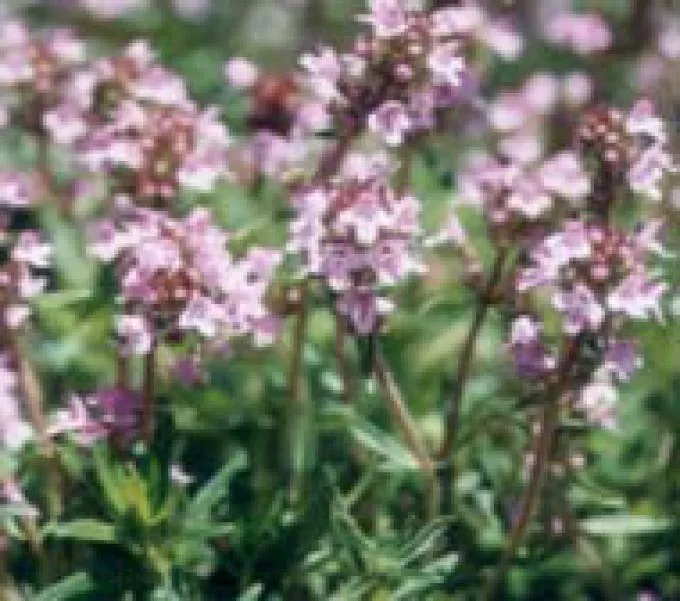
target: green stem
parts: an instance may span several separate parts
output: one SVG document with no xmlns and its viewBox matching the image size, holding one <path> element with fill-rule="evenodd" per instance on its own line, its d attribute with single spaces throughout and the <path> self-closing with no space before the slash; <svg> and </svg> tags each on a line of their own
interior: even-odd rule
<svg viewBox="0 0 680 601">
<path fill-rule="evenodd" d="M 542 484 L 549 462 L 558 422 L 558 399 L 552 399 L 544 406 L 541 422 L 541 428 L 534 452 L 534 462 L 531 472 L 528 485 L 523 496 L 518 517 L 515 521 L 509 537 L 509 541 L 498 566 L 493 576 L 486 587 L 483 599 L 490 601 L 495 598 L 496 593 L 507 570 L 518 549 L 535 509 Z"/>
<path fill-rule="evenodd" d="M 465 339 L 459 356 L 454 387 L 451 393 L 448 408 L 444 441 L 438 455 L 438 460 L 447 461 L 456 442 L 459 419 L 460 408 L 469 376 L 477 341 L 489 311 L 494 301 L 494 294 L 502 276 L 508 252 L 506 248 L 501 248 L 498 252 L 486 285 L 479 299 L 472 322 Z"/>
<path fill-rule="evenodd" d="M 424 442 L 419 433 L 413 417 L 410 412 L 392 372 L 383 354 L 378 342 L 376 341 L 373 366 L 376 379 L 388 403 L 388 408 L 401 433 L 406 444 L 418 463 L 421 472 L 426 485 L 426 492 L 428 499 L 428 517 L 435 517 L 439 504 L 439 489 L 436 476 L 436 467 Z"/>
<path fill-rule="evenodd" d="M 156 360 L 157 342 L 154 341 L 151 348 L 145 358 L 144 363 L 144 373 L 142 395 L 141 420 L 141 433 L 144 440 L 148 443 L 153 441 L 155 429 L 155 400 Z"/>
</svg>

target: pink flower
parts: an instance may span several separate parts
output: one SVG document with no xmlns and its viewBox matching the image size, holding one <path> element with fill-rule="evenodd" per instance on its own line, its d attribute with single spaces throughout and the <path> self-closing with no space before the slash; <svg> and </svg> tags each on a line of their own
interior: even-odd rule
<svg viewBox="0 0 680 601">
<path fill-rule="evenodd" d="M 497 131 L 506 132 L 516 130 L 523 126 L 529 119 L 531 115 L 530 110 L 524 95 L 518 92 L 502 92 L 490 105 L 488 111 L 490 123 Z"/>
<path fill-rule="evenodd" d="M 12 256 L 13 260 L 25 263 L 33 267 L 40 268 L 46 268 L 50 266 L 52 254 L 52 246 L 48 243 L 44 242 L 39 232 L 33 231 L 24 231 L 19 234 L 16 243 L 12 251 Z"/>
<path fill-rule="evenodd" d="M 513 61 L 518 59 L 521 55 L 524 48 L 524 39 L 514 26 L 505 19 L 500 18 L 488 22 L 479 35 L 480 39 L 484 43 L 503 60 L 508 61 Z"/>
<path fill-rule="evenodd" d="M 369 335 L 376 330 L 377 324 L 380 317 L 390 312 L 394 306 L 386 299 L 378 297 L 373 290 L 364 290 L 353 288 L 343 293 L 338 299 L 336 306 L 339 313 L 347 317 L 356 333 L 361 336 Z"/>
<path fill-rule="evenodd" d="M 380 136 L 388 146 L 398 146 L 402 144 L 406 135 L 410 130 L 412 126 L 410 119 L 405 106 L 401 102 L 395 101 L 387 101 L 370 114 L 368 118 L 368 126 L 370 130 Z"/>
<path fill-rule="evenodd" d="M 193 329 L 199 332 L 203 336 L 207 338 L 214 338 L 218 332 L 219 324 L 225 320 L 224 309 L 207 297 L 197 296 L 189 300 L 184 310 L 179 317 L 178 324 L 179 328 L 183 330 L 188 330 Z"/>
<path fill-rule="evenodd" d="M 469 35 L 482 26 L 485 21 L 485 14 L 477 4 L 465 4 L 461 6 L 449 7 L 435 11 L 432 15 L 433 29 L 433 33 L 438 36 L 445 36 L 465 34 Z"/>
<path fill-rule="evenodd" d="M 519 178 L 514 182 L 508 197 L 507 203 L 507 207 L 511 210 L 530 220 L 536 220 L 551 209 L 553 202 L 551 195 L 546 192 L 541 186 L 537 178 L 528 175 Z"/>
<path fill-rule="evenodd" d="M 56 411 L 47 429 L 48 436 L 55 437 L 65 434 L 70 434 L 79 445 L 89 447 L 101 438 L 107 435 L 107 429 L 105 425 L 92 418 L 91 414 L 92 410 L 87 405 L 88 400 L 92 404 L 92 399 L 84 399 L 76 395 L 70 395 L 67 409 L 60 409 Z"/>
<path fill-rule="evenodd" d="M 556 44 L 567 46 L 577 53 L 585 55 L 593 54 L 607 50 L 612 42 L 612 35 L 609 25 L 601 16 L 595 13 L 576 13 L 565 12 L 557 14 L 548 25 L 546 33 L 547 39 Z"/>
<path fill-rule="evenodd" d="M 256 82 L 259 75 L 258 68 L 252 62 L 240 57 L 236 57 L 229 60 L 224 67 L 224 73 L 228 83 L 236 89 L 242 90 L 251 88 Z"/>
<path fill-rule="evenodd" d="M 0 171 L 0 206 L 11 209 L 24 208 L 34 202 L 39 194 L 38 183 L 32 175 L 18 172 L 6 171 Z"/>
<path fill-rule="evenodd" d="M 85 45 L 80 39 L 76 38 L 74 34 L 71 30 L 63 28 L 59 28 L 50 32 L 46 41 L 46 45 L 51 55 L 63 64 L 76 64 L 82 62 L 85 58 Z"/>
<path fill-rule="evenodd" d="M 662 197 L 662 192 L 661 185 L 666 173 L 676 170 L 669 153 L 659 144 L 654 144 L 643 151 L 636 159 L 631 166 L 628 172 L 627 177 L 631 190 L 641 194 L 654 201 L 660 201 Z"/>
<path fill-rule="evenodd" d="M 514 134 L 503 138 L 498 144 L 498 149 L 502 156 L 521 166 L 529 165 L 536 162 L 543 154 L 543 142 L 542 137 L 539 132 L 529 129 L 525 131 L 521 130 Z"/>
<path fill-rule="evenodd" d="M 404 34 L 408 28 L 407 16 L 401 0 L 369 0 L 369 6 L 372 14 L 361 18 L 362 21 L 370 23 L 373 27 L 375 34 L 378 38 L 392 38 Z"/>
<path fill-rule="evenodd" d="M 557 101 L 559 87 L 557 77 L 549 72 L 540 71 L 535 73 L 526 80 L 522 87 L 522 92 L 525 102 L 531 111 L 535 114 L 544 116 L 550 113 L 553 109 Z"/>
<path fill-rule="evenodd" d="M 21 417 L 20 402 L 18 395 L 18 376 L 9 364 L 9 358 L 3 354 L 0 358 L 0 444 L 11 451 L 18 451 L 33 437 L 32 427 Z"/>
<path fill-rule="evenodd" d="M 444 244 L 452 243 L 457 246 L 464 246 L 467 242 L 467 235 L 457 215 L 451 212 L 448 217 L 444 228 L 434 235 L 426 239 L 425 246 L 429 247 L 438 246 Z"/>
<path fill-rule="evenodd" d="M 326 46 L 321 46 L 315 55 L 310 53 L 302 55 L 299 62 L 301 67 L 305 70 L 309 77 L 309 86 L 316 95 L 321 99 L 327 101 L 336 98 L 339 94 L 337 85 L 344 71 L 342 64 L 334 49 Z"/>
<path fill-rule="evenodd" d="M 642 366 L 642 358 L 638 355 L 634 342 L 623 340 L 615 340 L 610 342 L 605 352 L 603 367 L 619 380 L 628 381 L 634 372 Z"/>
<path fill-rule="evenodd" d="M 544 162 L 538 171 L 538 176 L 544 188 L 553 194 L 567 199 L 571 201 L 579 201 L 585 199 L 591 191 L 591 180 L 577 155 L 570 151 L 562 151 Z"/>
<path fill-rule="evenodd" d="M 151 349 L 153 340 L 153 336 L 150 330 L 149 325 L 144 317 L 137 315 L 122 315 L 117 318 L 117 332 L 122 342 L 122 348 L 124 353 L 130 355 L 145 355 L 149 353 Z"/>
<path fill-rule="evenodd" d="M 512 322 L 508 346 L 514 358 L 516 371 L 520 377 L 533 378 L 541 377 L 548 371 L 555 368 L 555 359 L 547 353 L 541 340 L 542 332 L 541 326 L 533 317 L 526 315 L 520 315 Z"/>
<path fill-rule="evenodd" d="M 79 108 L 71 104 L 62 104 L 48 111 L 43 114 L 43 125 L 57 144 L 68 145 L 72 144 L 86 134 L 88 128 L 82 112 Z"/>
<path fill-rule="evenodd" d="M 8 328 L 15 329 L 23 325 L 30 315 L 30 309 L 27 305 L 19 304 L 13 304 L 5 307 L 5 322 Z"/>
<path fill-rule="evenodd" d="M 661 321 L 662 317 L 661 301 L 668 288 L 666 283 L 651 280 L 647 274 L 641 271 L 637 271 L 632 273 L 624 280 L 608 295 L 607 303 L 610 310 L 624 314 L 634 319 L 646 319 L 653 316 Z"/>
<path fill-rule="evenodd" d="M 562 83 L 562 97 L 567 105 L 574 108 L 579 108 L 589 103 L 593 94 L 593 82 L 590 76 L 584 72 L 580 71 L 573 71 L 564 76 Z"/>
<path fill-rule="evenodd" d="M 162 105 L 185 106 L 189 104 L 188 95 L 184 81 L 178 76 L 172 73 L 160 66 L 154 65 L 140 74 L 140 76 L 137 81 L 133 83 L 132 88 L 133 93 L 138 99 L 156 103 Z"/>
<path fill-rule="evenodd" d="M 511 325 L 510 342 L 511 345 L 516 345 L 533 344 L 539 340 L 541 332 L 541 328 L 534 318 L 527 315 L 521 315 L 514 320 Z"/>
<path fill-rule="evenodd" d="M 437 44 L 429 53 L 427 57 L 427 65 L 433 76 L 433 80 L 435 84 L 441 84 L 456 87 L 461 84 L 462 75 L 465 69 L 465 64 L 464 60 L 460 54 L 460 48 L 457 42 L 446 42 Z"/>
<path fill-rule="evenodd" d="M 552 300 L 554 307 L 564 315 L 566 319 L 563 327 L 566 334 L 574 336 L 585 330 L 595 331 L 604 323 L 605 311 L 590 288 L 584 284 L 576 283 L 571 291 L 560 290 L 555 293 Z"/>
<path fill-rule="evenodd" d="M 625 127 L 627 133 L 632 136 L 643 136 L 650 139 L 659 144 L 664 144 L 667 138 L 664 120 L 657 115 L 654 105 L 649 99 L 644 98 L 637 101 L 630 110 L 626 118 Z"/>
<path fill-rule="evenodd" d="M 618 394 L 610 379 L 606 373 L 597 374 L 593 381 L 585 386 L 581 391 L 578 407 L 584 411 L 587 420 L 601 427 L 608 429 L 615 429 L 617 425 L 616 413 L 618 400 Z"/>
</svg>

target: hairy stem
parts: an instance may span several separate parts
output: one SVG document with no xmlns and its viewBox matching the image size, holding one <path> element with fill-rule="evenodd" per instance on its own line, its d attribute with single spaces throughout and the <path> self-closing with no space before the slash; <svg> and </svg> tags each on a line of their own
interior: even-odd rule
<svg viewBox="0 0 680 601">
<path fill-rule="evenodd" d="M 502 276 L 508 250 L 502 248 L 498 252 L 486 285 L 479 299 L 471 325 L 465 339 L 459 356 L 454 387 L 451 393 L 447 413 L 445 437 L 441 448 L 438 454 L 438 459 L 444 461 L 448 459 L 456 441 L 459 418 L 460 408 L 469 376 L 477 341 L 494 299 L 494 292 L 498 285 Z"/>
<path fill-rule="evenodd" d="M 343 400 L 347 403 L 352 403 L 354 384 L 349 363 L 345 352 L 346 330 L 346 325 L 344 317 L 336 312 L 335 317 L 335 350 L 338 368 L 343 388 L 342 394 Z"/>
<path fill-rule="evenodd" d="M 289 497 L 291 501 L 296 501 L 300 496 L 302 487 L 301 476 L 299 468 L 296 464 L 295 450 L 298 446 L 300 433 L 298 431 L 301 420 L 305 419 L 305 412 L 307 399 L 306 388 L 303 378 L 304 356 L 304 346 L 307 332 L 308 320 L 309 280 L 304 280 L 297 290 L 296 309 L 291 354 L 291 360 L 289 378 L 289 398 L 292 404 L 289 417 L 292 423 L 288 429 L 289 439 L 287 443 L 290 449 L 291 461 L 290 465 L 292 476 L 289 485 Z"/>
<path fill-rule="evenodd" d="M 144 370 L 142 394 L 141 419 L 141 433 L 143 438 L 147 443 L 153 440 L 155 429 L 155 389 L 156 367 L 156 358 L 157 342 L 154 341 L 148 353 L 144 359 Z"/>
<path fill-rule="evenodd" d="M 537 439 L 534 451 L 534 461 L 527 486 L 520 505 L 519 515 L 513 525 L 509 538 L 508 544 L 492 577 L 488 582 L 483 599 L 490 601 L 494 598 L 508 568 L 517 551 L 534 512 L 543 480 L 549 464 L 557 430 L 559 414 L 559 404 L 569 386 L 570 371 L 578 353 L 579 343 L 575 340 L 566 340 L 563 358 L 558 369 L 556 378 L 549 387 L 543 408 L 539 435 Z"/>
<path fill-rule="evenodd" d="M 558 399 L 549 399 L 543 410 L 540 426 L 540 431 L 534 451 L 534 461 L 530 475 L 528 484 L 521 502 L 519 514 L 514 523 L 510 534 L 508 544 L 497 568 L 486 588 L 483 599 L 490 601 L 494 598 L 509 565 L 517 551 L 532 517 L 537 504 L 538 497 L 553 447 L 558 420 Z"/>
<path fill-rule="evenodd" d="M 439 492 L 436 475 L 436 467 L 418 430 L 393 374 L 376 340 L 376 347 L 374 353 L 373 367 L 376 378 L 383 394 L 388 402 L 388 409 L 401 432 L 405 443 L 416 459 L 426 484 L 428 499 L 428 513 L 430 517 L 435 516 L 439 503 Z"/>
<path fill-rule="evenodd" d="M 117 351 L 116 364 L 116 387 L 121 390 L 127 390 L 130 384 L 129 369 L 129 358 L 123 351 L 119 344 Z"/>
</svg>

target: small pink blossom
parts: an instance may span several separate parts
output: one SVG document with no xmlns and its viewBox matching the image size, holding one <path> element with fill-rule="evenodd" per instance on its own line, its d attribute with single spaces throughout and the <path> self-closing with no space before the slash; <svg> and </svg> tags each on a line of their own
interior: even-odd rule
<svg viewBox="0 0 680 601">
<path fill-rule="evenodd" d="M 465 63 L 460 53 L 460 48 L 457 42 L 453 41 L 436 44 L 427 57 L 427 64 L 433 76 L 434 82 L 454 87 L 460 86 L 462 79 L 462 75 L 465 69 Z"/>
<path fill-rule="evenodd" d="M 661 320 L 662 316 L 661 301 L 668 289 L 668 285 L 664 282 L 651 280 L 648 275 L 640 271 L 631 274 L 624 280 L 608 295 L 607 303 L 610 310 L 624 314 L 634 319 L 645 319 L 652 317 Z"/>
<path fill-rule="evenodd" d="M 117 332 L 122 342 L 122 348 L 125 353 L 129 355 L 145 355 L 149 353 L 151 349 L 153 341 L 153 337 L 148 324 L 144 317 L 136 315 L 122 315 L 117 318 Z"/>
<path fill-rule="evenodd" d="M 88 129 L 87 123 L 81 110 L 76 106 L 69 104 L 62 104 L 44 113 L 43 118 L 43 125 L 57 144 L 68 145 L 72 144 L 77 140 L 81 138 L 87 133 Z"/>
<path fill-rule="evenodd" d="M 607 373 L 604 372 L 596 375 L 594 379 L 581 390 L 578 407 L 583 410 L 588 421 L 598 426 L 608 429 L 615 429 L 617 426 L 617 415 L 618 393 Z"/>
<path fill-rule="evenodd" d="M 607 22 L 599 15 L 595 13 L 579 13 L 563 12 L 553 17 L 547 27 L 546 34 L 547 39 L 553 43 L 569 47 L 578 54 L 589 55 L 607 50 L 612 42 L 612 32 Z"/>
<path fill-rule="evenodd" d="M 580 71 L 573 71 L 564 76 L 561 86 L 562 87 L 561 94 L 566 104 L 570 107 L 579 108 L 589 103 L 593 95 L 593 91 L 594 85 L 592 79 L 587 73 Z"/>
<path fill-rule="evenodd" d="M 470 34 L 479 29 L 485 22 L 485 15 L 482 9 L 478 5 L 467 3 L 459 6 L 443 8 L 432 13 L 433 31 L 434 35 L 444 36 L 466 34 Z"/>
<path fill-rule="evenodd" d="M 577 155 L 570 151 L 564 151 L 555 155 L 543 163 L 539 170 L 538 175 L 544 188 L 553 194 L 575 202 L 585 199 L 591 190 L 591 180 Z"/>
<path fill-rule="evenodd" d="M 367 16 L 361 17 L 362 21 L 370 23 L 373 27 L 375 34 L 378 38 L 392 38 L 404 34 L 407 30 L 408 26 L 407 15 L 403 5 L 402 0 L 369 0 L 369 5 L 371 14 Z"/>
<path fill-rule="evenodd" d="M 494 52 L 502 59 L 506 61 L 513 61 L 518 59 L 521 55 L 524 49 L 525 43 L 523 37 L 514 26 L 505 19 L 499 18 L 488 22 L 479 34 L 479 38 Z"/>
<path fill-rule="evenodd" d="M 584 284 L 576 283 L 571 291 L 560 290 L 555 293 L 552 300 L 555 308 L 565 316 L 564 330 L 567 335 L 574 336 L 585 330 L 597 330 L 602 324 L 605 318 L 605 312 L 592 290 Z"/>
<path fill-rule="evenodd" d="M 256 82 L 259 75 L 259 69 L 250 61 L 240 57 L 236 57 L 229 60 L 224 67 L 224 73 L 228 83 L 234 88 L 241 90 L 251 88 Z"/>
<path fill-rule="evenodd" d="M 410 130 L 412 126 L 406 107 L 401 103 L 397 101 L 387 101 L 370 114 L 368 118 L 368 125 L 369 129 L 381 137 L 388 146 L 398 146 L 402 144 L 406 135 Z"/>
<path fill-rule="evenodd" d="M 46 268 L 50 266 L 52 254 L 52 245 L 42 240 L 41 233 L 34 231 L 24 231 L 19 234 L 16 243 L 12 251 L 12 258 L 16 261 L 22 262 L 33 267 L 40 268 Z"/>
</svg>

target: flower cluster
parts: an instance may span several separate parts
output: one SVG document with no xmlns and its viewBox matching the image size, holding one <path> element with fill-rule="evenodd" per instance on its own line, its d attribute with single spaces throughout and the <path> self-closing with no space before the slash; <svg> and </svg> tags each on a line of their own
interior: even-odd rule
<svg viewBox="0 0 680 601">
<path fill-rule="evenodd" d="M 548 24 L 545 33 L 548 40 L 553 43 L 567 47 L 579 54 L 590 55 L 605 51 L 612 45 L 612 32 L 607 22 L 598 13 L 583 13 L 561 12 L 554 16 Z"/>
<path fill-rule="evenodd" d="M 300 61 L 307 74 L 307 84 L 317 96 L 327 102 L 328 109 L 341 129 L 362 127 L 364 123 L 389 146 L 399 146 L 408 136 L 433 126 L 436 107 L 449 105 L 459 93 L 465 78 L 465 65 L 462 55 L 465 36 L 475 29 L 475 20 L 482 16 L 465 9 L 449 8 L 429 14 L 406 10 L 400 0 L 376 0 L 371 3 L 372 12 L 361 19 L 371 26 L 371 32 L 357 38 L 351 53 L 339 55 L 330 47 L 321 48 L 317 53 L 304 55 Z"/>
<path fill-rule="evenodd" d="M 592 189 L 581 211 L 563 221 L 558 229 L 545 235 L 529 249 L 519 267 L 515 283 L 520 311 L 532 303 L 526 299 L 529 292 L 538 290 L 547 291 L 551 306 L 561 317 L 559 331 L 546 335 L 537 317 L 525 312 L 514 321 L 509 342 L 519 373 L 526 377 L 556 378 L 568 389 L 578 393 L 574 403 L 591 421 L 607 426 L 615 424 L 616 381 L 627 380 L 640 364 L 634 341 L 625 338 L 626 323 L 631 320 L 661 319 L 663 297 L 669 287 L 651 267 L 666 255 L 659 239 L 663 222 L 654 218 L 632 232 L 615 225 L 611 215 L 620 197 L 631 191 L 653 200 L 660 199 L 662 178 L 672 167 L 670 156 L 666 151 L 664 126 L 647 101 L 641 101 L 628 114 L 616 109 L 601 109 L 585 115 L 577 137 L 584 160 L 594 172 Z"/>
<path fill-rule="evenodd" d="M 304 275 L 322 276 L 337 297 L 337 311 L 348 316 L 354 330 L 363 335 L 375 330 L 380 315 L 389 310 L 390 302 L 376 294 L 380 288 L 393 285 L 411 274 L 420 272 L 422 268 L 415 254 L 415 244 L 420 231 L 418 222 L 419 202 L 409 194 L 399 195 L 389 185 L 391 170 L 389 163 L 383 155 L 366 156 L 358 154 L 350 154 L 336 179 L 327 185 L 300 190 L 293 199 L 298 215 L 291 225 L 291 238 L 288 249 L 301 255 Z"/>
<path fill-rule="evenodd" d="M 524 165 L 485 155 L 478 155 L 471 157 L 461 176 L 460 194 L 463 201 L 482 209 L 492 229 L 508 233 L 515 231 L 525 223 L 537 221 L 549 216 L 558 198 L 576 206 L 590 193 L 591 181 L 578 156 L 570 151 L 562 151 L 538 164 Z"/>
<path fill-rule="evenodd" d="M 523 164 L 535 162 L 543 155 L 544 148 L 555 134 L 549 127 L 557 115 L 570 114 L 588 104 L 591 98 L 593 85 L 589 76 L 581 71 L 574 71 L 562 76 L 546 71 L 540 71 L 527 78 L 520 87 L 501 91 L 498 95 L 489 102 L 486 113 L 489 124 L 501 137 L 498 146 L 499 152 L 509 160 Z"/>
<path fill-rule="evenodd" d="M 11 357 L 6 353 L 1 353 L 0 358 L 0 413 L 2 417 L 0 428 L 0 442 L 3 449 L 16 450 L 20 448 L 33 437 L 33 430 L 29 423 L 22 417 L 21 402 L 19 396 L 19 377 L 14 367 Z"/>
<path fill-rule="evenodd" d="M 40 233 L 32 230 L 26 230 L 19 234 L 10 252 L 8 261 L 0 266 L 0 304 L 3 310 L 2 319 L 2 327 L 14 329 L 20 326 L 30 314 L 27 301 L 43 291 L 47 283 L 46 277 L 40 274 L 50 267 L 51 261 L 52 248 L 50 244 L 44 241 Z"/>
<path fill-rule="evenodd" d="M 148 353 L 156 336 L 161 334 L 176 335 L 192 329 L 207 338 L 228 339 L 236 335 L 252 334 L 257 344 L 271 341 L 275 324 L 264 303 L 267 286 L 280 259 L 278 252 L 261 248 L 251 248 L 244 258 L 234 259 L 226 248 L 228 235 L 212 223 L 211 214 L 205 209 L 196 209 L 184 219 L 174 219 L 161 212 L 127 207 L 128 214 L 118 224 L 107 220 L 98 223 L 91 233 L 91 252 L 103 260 L 115 260 L 119 276 L 124 315 L 119 319 L 118 330 L 129 352 Z"/>
<path fill-rule="evenodd" d="M 41 37 L 31 35 L 27 28 L 19 21 L 0 21 L 0 88 L 9 98 L 11 107 L 16 109 L 19 121 L 33 131 L 38 132 L 42 130 L 41 118 L 44 111 L 58 104 L 66 88 L 69 75 L 75 67 L 85 60 L 85 46 L 67 29 L 56 29 Z"/>
<path fill-rule="evenodd" d="M 180 187 L 204 191 L 212 190 L 218 178 L 227 174 L 227 149 L 230 141 L 225 126 L 219 122 L 216 108 L 201 110 L 190 101 L 183 80 L 156 63 L 153 53 L 144 41 L 133 42 L 120 56 L 102 59 L 71 73 L 68 82 L 69 93 L 63 97 L 60 103 L 44 114 L 42 123 L 55 142 L 72 146 L 81 164 L 94 173 L 105 172 L 112 176 L 117 192 L 125 192 L 146 203 L 166 203 L 176 195 Z"/>
<path fill-rule="evenodd" d="M 139 421 L 139 398 L 135 392 L 118 388 L 105 388 L 85 397 L 71 394 L 67 408 L 56 411 L 47 430 L 48 436 L 55 437 L 66 435 L 71 436 L 77 444 L 84 446 L 90 446 L 96 441 L 106 437 L 110 437 L 122 440 L 129 440 L 135 435 Z"/>
<path fill-rule="evenodd" d="M 248 123 L 257 134 L 248 149 L 246 162 L 264 175 L 283 177 L 293 166 L 300 165 L 313 149 L 309 135 L 332 129 L 342 136 L 350 137 L 367 128 L 388 147 L 397 147 L 410 138 L 435 126 L 440 110 L 473 98 L 477 88 L 474 68 L 463 60 L 463 55 L 470 46 L 482 44 L 508 60 L 516 58 L 522 47 L 522 40 L 505 21 L 491 19 L 473 2 L 428 13 L 411 9 L 404 0 L 372 0 L 369 13 L 360 17 L 360 21 L 369 26 L 369 31 L 357 37 L 350 51 L 341 54 L 330 46 L 320 46 L 315 51 L 303 54 L 299 60 L 302 72 L 292 76 L 262 73 L 248 61 L 241 58 L 232 59 L 225 67 L 225 75 L 233 88 L 250 91 L 251 107 Z"/>
<path fill-rule="evenodd" d="M 661 183 L 665 175 L 675 170 L 671 156 L 667 149 L 667 137 L 663 122 L 655 113 L 652 103 L 647 100 L 641 100 L 627 113 L 616 108 L 596 109 L 585 116 L 577 134 L 578 141 L 585 159 L 594 164 L 593 168 L 597 175 L 596 180 L 595 200 L 599 210 L 609 210 L 612 201 L 611 192 L 617 190 L 617 185 L 626 184 L 634 192 L 657 202 L 661 197 Z"/>
</svg>

